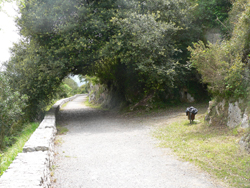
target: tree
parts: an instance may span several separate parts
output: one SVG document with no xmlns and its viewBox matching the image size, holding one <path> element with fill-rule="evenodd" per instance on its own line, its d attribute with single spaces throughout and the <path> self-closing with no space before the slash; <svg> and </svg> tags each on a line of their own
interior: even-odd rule
<svg viewBox="0 0 250 188">
<path fill-rule="evenodd" d="M 30 88 L 33 88 L 28 95 L 34 95 L 30 99 L 32 105 L 41 99 L 50 98 L 50 94 L 63 78 L 70 73 L 86 75 L 86 73 L 95 75 L 95 66 L 106 60 L 104 59 L 104 55 L 113 43 L 117 46 L 122 39 L 125 42 L 120 52 L 113 48 L 112 51 L 118 55 L 119 53 L 119 67 L 124 67 L 135 76 L 131 76 L 140 80 L 137 85 L 142 84 L 141 91 L 153 89 L 158 87 L 163 84 L 164 78 L 166 83 L 171 83 L 173 70 L 174 41 L 171 40 L 171 35 L 177 30 L 172 23 L 164 24 L 161 20 L 158 21 L 160 13 L 152 11 L 146 12 L 141 8 L 139 0 L 130 2 L 119 0 L 100 2 L 75 1 L 71 2 L 58 0 L 52 1 L 25 1 L 25 7 L 21 5 L 20 11 L 22 16 L 18 20 L 18 24 L 21 28 L 21 32 L 26 39 L 13 50 L 13 57 L 8 66 L 8 70 L 21 68 L 16 72 L 27 74 L 22 78 L 28 82 L 20 85 Z M 129 33 L 129 29 L 134 29 L 135 37 Z M 42 90 L 36 87 L 48 88 L 46 91 Z M 114 64 L 116 62 L 111 59 L 108 63 Z M 136 42 L 136 37 L 140 37 L 140 41 Z M 35 94 L 34 88 L 36 88 L 39 94 Z M 136 53 L 129 53 L 134 48 Z M 52 82 L 55 78 L 55 84 L 47 84 Z M 148 27 L 156 27 L 152 31 Z M 136 28 L 137 23 L 141 28 Z M 35 69 L 34 73 L 29 71 Z M 16 82 L 20 81 L 22 79 L 17 79 Z M 120 37 L 119 33 L 124 33 Z M 151 51 L 155 51 L 150 56 Z M 25 67 L 20 65 L 25 63 Z M 115 86 L 115 82 L 110 83 Z M 107 57 L 111 56 L 110 52 Z"/>
<path fill-rule="evenodd" d="M 32 1 L 24 0 L 24 4 L 20 4 L 20 17 L 16 20 L 24 39 L 12 49 L 13 57 L 7 65 L 7 71 L 11 78 L 12 87 L 29 96 L 28 107 L 29 113 L 37 114 L 55 94 L 63 79 L 70 74 L 97 76 L 100 82 L 114 91 L 128 101 L 138 100 L 146 95 L 164 90 L 167 96 L 174 88 L 182 87 L 195 74 L 185 67 L 188 55 L 187 46 L 200 39 L 200 29 L 196 29 L 193 25 L 195 19 L 193 15 L 194 10 L 192 2 L 178 0 L 157 0 L 153 2 L 148 0 L 142 2 L 138 0 L 127 1 L 123 0 L 93 1 L 77 0 L 70 1 L 62 0 L 36 0 Z"/>
<path fill-rule="evenodd" d="M 100 69 L 98 69 L 103 72 L 103 66 L 110 64 L 114 65 L 109 68 L 117 67 L 115 69 L 104 72 L 104 76 L 110 72 L 117 71 L 119 73 L 113 81 L 118 81 L 117 86 L 118 87 L 124 86 L 125 81 L 129 81 L 125 90 L 133 84 L 133 81 L 127 77 L 129 71 L 135 76 L 133 76 L 137 83 L 135 86 L 138 90 L 138 85 L 142 85 L 145 92 L 150 92 L 148 91 L 160 89 L 162 84 L 170 86 L 173 85 L 174 66 L 174 60 L 173 55 L 175 52 L 174 47 L 174 42 L 170 39 L 178 29 L 171 23 L 167 23 L 157 22 L 157 18 L 160 17 L 160 14 L 145 14 L 129 13 L 125 19 L 114 18 L 110 21 L 120 30 L 117 34 L 113 36 L 109 43 L 106 43 L 101 53 L 102 55 L 102 59 L 99 63 Z M 102 76 L 97 73 L 98 78 Z M 127 78 L 120 80 L 123 77 Z M 98 70 L 96 67 L 95 70 Z"/>
<path fill-rule="evenodd" d="M 58 99 L 65 98 L 72 96 L 72 88 L 66 84 L 65 83 L 61 83 L 58 90 L 56 96 L 57 94 L 56 98 Z"/>
<path fill-rule="evenodd" d="M 206 47 L 203 42 L 201 42 L 194 44 L 194 48 L 188 48 L 191 52 L 191 59 L 192 64 L 199 72 L 202 76 L 203 82 L 208 83 L 211 91 L 215 95 L 213 96 L 219 95 L 223 97 L 232 98 L 247 98 L 249 90 L 249 64 L 250 44 L 249 46 L 250 38 L 250 29 L 249 31 L 250 24 L 249 20 L 250 14 L 249 2 L 245 2 L 241 0 L 235 2 L 236 7 L 233 7 L 232 12 L 235 16 L 236 11 L 238 15 L 237 21 L 234 25 L 234 28 L 230 39 L 222 41 L 220 44 L 210 44 Z M 238 9 L 239 1 L 241 5 L 244 5 L 241 13 L 240 13 L 234 9 Z M 237 18 L 232 18 L 230 14 L 231 19 L 235 20 Z"/>
<path fill-rule="evenodd" d="M 89 88 L 89 84 L 85 83 L 87 84 L 83 84 L 83 85 L 79 87 L 78 92 L 79 93 L 81 94 L 88 93 Z"/>
<path fill-rule="evenodd" d="M 78 88 L 79 88 L 76 82 L 71 78 L 65 78 L 63 81 L 64 84 L 68 85 L 71 89 L 70 95 L 73 95 L 77 93 L 78 92 Z"/>
<path fill-rule="evenodd" d="M 63 83 L 67 84 L 68 86 L 72 88 L 72 90 L 77 90 L 78 88 L 78 86 L 76 82 L 71 78 L 65 78 L 63 81 Z"/>
<path fill-rule="evenodd" d="M 27 106 L 25 110 L 25 115 L 32 119 L 32 120 L 36 119 L 38 114 L 42 115 L 46 107 L 56 94 L 60 85 L 62 80 L 66 75 L 64 72 L 58 71 L 59 68 L 63 69 L 61 64 L 58 62 L 51 62 L 50 59 L 43 56 L 44 51 L 40 48 L 32 41 L 30 42 L 21 42 L 15 45 L 12 49 L 12 56 L 10 61 L 6 65 L 6 74 L 9 79 L 10 84 L 14 91 L 18 91 L 22 95 L 27 95 L 28 97 Z"/>
<path fill-rule="evenodd" d="M 194 13 L 196 18 L 196 22 L 197 22 L 202 25 L 204 29 L 208 28 L 221 27 L 225 27 L 220 23 L 223 23 L 228 17 L 228 13 L 231 9 L 232 5 L 232 1 L 230 0 L 198 0 L 193 2 L 196 4 L 195 12 Z"/>
</svg>

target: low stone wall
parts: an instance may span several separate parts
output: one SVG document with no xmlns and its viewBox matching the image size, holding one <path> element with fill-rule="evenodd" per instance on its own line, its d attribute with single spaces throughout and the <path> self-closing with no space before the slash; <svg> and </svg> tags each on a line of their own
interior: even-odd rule
<svg viewBox="0 0 250 188">
<path fill-rule="evenodd" d="M 208 112 L 205 118 L 205 120 L 209 122 L 209 124 L 220 124 L 223 122 L 218 122 L 218 120 L 223 120 L 223 119 L 220 118 L 225 118 L 223 124 L 226 124 L 228 127 L 233 128 L 239 126 L 244 129 L 249 128 L 250 126 L 250 120 L 249 111 L 247 107 L 241 107 L 243 103 L 247 103 L 245 101 L 241 100 L 234 102 L 228 102 L 224 100 L 220 101 L 221 102 L 210 101 L 209 104 Z"/>
<path fill-rule="evenodd" d="M 222 124 L 222 125 L 226 124 L 227 126 L 231 128 L 240 127 L 243 129 L 249 129 L 250 127 L 250 113 L 248 107 L 244 104 L 248 102 L 249 101 L 238 100 L 240 101 L 233 102 L 229 102 L 225 100 L 224 100 L 216 102 L 217 101 L 210 101 L 209 104 L 208 112 L 205 118 L 205 119 L 210 125 L 217 124 Z M 250 134 L 248 130 L 248 133 L 240 139 L 239 144 L 241 149 L 246 151 L 250 154 Z"/>
<path fill-rule="evenodd" d="M 56 102 L 48 112 L 45 116 L 43 120 L 27 142 L 23 148 L 23 153 L 19 153 L 13 162 L 0 178 L 0 188 L 33 188 L 40 187 L 47 188 L 51 186 L 50 177 L 50 168 L 52 167 L 54 159 L 54 141 L 56 133 L 56 116 L 62 105 L 72 100 L 81 95 L 76 95 L 69 98 L 62 99 Z"/>
</svg>

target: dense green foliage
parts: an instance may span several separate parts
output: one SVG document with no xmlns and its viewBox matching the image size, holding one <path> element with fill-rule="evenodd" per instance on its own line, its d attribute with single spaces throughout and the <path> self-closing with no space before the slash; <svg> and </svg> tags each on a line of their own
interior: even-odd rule
<svg viewBox="0 0 250 188">
<path fill-rule="evenodd" d="M 223 23 L 228 17 L 228 13 L 232 7 L 231 0 L 198 0 L 194 2 L 198 4 L 196 4 L 195 12 L 196 22 L 198 22 L 200 24 L 202 24 L 203 28 L 206 28 L 223 27 Z"/>
<path fill-rule="evenodd" d="M 71 96 L 72 90 L 72 88 L 68 85 L 64 83 L 61 83 L 59 87 L 59 89 L 57 93 L 56 99 L 66 98 L 70 96 Z"/>
<path fill-rule="evenodd" d="M 1 87 L 0 94 L 0 145 L 0 152 L 7 144 L 7 146 L 12 143 L 13 139 L 12 135 L 20 128 L 21 119 L 23 114 L 22 112 L 22 108 L 26 106 L 25 102 L 27 98 L 26 96 L 21 96 L 19 92 L 12 92 L 8 82 L 8 80 L 0 71 L 0 89 Z"/>
<path fill-rule="evenodd" d="M 62 80 L 65 76 L 62 72 L 58 71 L 60 66 L 58 62 L 49 63 L 40 53 L 46 53 L 44 50 L 38 52 L 34 49 L 38 48 L 41 49 L 38 45 L 32 44 L 26 41 L 27 42 L 21 42 L 13 47 L 12 50 L 13 55 L 10 61 L 8 62 L 7 67 L 6 75 L 10 78 L 11 87 L 17 89 L 21 94 L 25 94 L 29 97 L 27 102 L 28 106 L 25 110 L 27 116 L 31 117 L 35 117 L 39 114 L 45 110 L 45 108 L 49 103 L 56 95 L 58 91 Z"/>
<path fill-rule="evenodd" d="M 79 88 L 77 84 L 73 79 L 69 77 L 70 78 L 65 78 L 63 81 L 63 83 L 69 86 L 71 91 L 69 91 L 71 92 L 67 95 L 70 96 L 77 94 L 79 92 L 78 89 Z"/>
<path fill-rule="evenodd" d="M 16 128 L 22 118 L 26 120 L 36 120 L 42 118 L 47 106 L 54 100 L 78 93 L 87 93 L 91 82 L 101 84 L 120 97 L 121 101 L 129 103 L 136 103 L 145 97 L 154 96 L 160 105 L 164 102 L 180 100 L 180 92 L 183 88 L 196 97 L 196 101 L 208 97 L 204 85 L 200 83 L 200 77 L 196 70 L 203 76 L 203 81 L 210 85 L 210 90 L 215 94 L 231 95 L 232 91 L 236 96 L 245 95 L 245 87 L 248 81 L 246 65 L 249 52 L 248 11 L 243 19 L 242 12 L 246 10 L 246 0 L 235 1 L 233 9 L 229 0 L 210 1 L 206 0 L 164 0 L 146 1 L 134 0 L 130 1 L 124 0 L 74 0 L 70 1 L 64 0 L 19 0 L 20 16 L 16 21 L 23 39 L 11 49 L 12 55 L 11 60 L 5 63 L 6 71 L 1 76 L 1 88 L 6 88 L 0 91 L 2 109 L 1 114 L 1 145 L 8 145 L 12 139 L 12 133 Z M 204 34 L 208 29 L 214 27 L 224 29 L 231 40 L 221 44 L 211 45 L 207 48 Z M 79 88 L 68 76 L 78 74 L 86 78 L 86 84 Z M 200 40 L 204 41 L 196 44 L 194 49 L 186 50 L 189 45 Z M 189 67 L 187 62 L 192 52 L 193 67 Z"/>
<path fill-rule="evenodd" d="M 202 76 L 203 82 L 208 83 L 210 87 L 210 91 L 216 96 L 218 95 L 223 97 L 232 98 L 244 98 L 248 97 L 249 91 L 249 74 L 250 42 L 250 13 L 249 2 L 240 0 L 235 2 L 235 5 L 230 13 L 230 18 L 229 22 L 233 28 L 231 34 L 230 32 L 231 37 L 229 40 L 225 40 L 218 44 L 210 44 L 206 46 L 201 42 L 194 44 L 194 48 L 189 48 L 192 53 L 191 58 L 192 65 L 196 68 Z M 237 14 L 237 18 L 235 17 Z"/>
<path fill-rule="evenodd" d="M 87 84 L 85 84 L 81 85 L 78 89 L 78 93 L 80 94 L 83 94 L 88 93 L 88 89 L 89 89 Z"/>
<path fill-rule="evenodd" d="M 72 90 L 77 90 L 78 88 L 78 86 L 76 82 L 71 78 L 65 78 L 63 81 L 63 83 L 67 84 Z"/>
<path fill-rule="evenodd" d="M 68 77 L 64 78 L 58 89 L 55 96 L 54 97 L 54 101 L 55 99 L 58 100 L 56 99 L 66 98 L 74 95 L 78 93 L 80 93 L 79 87 L 78 86 L 76 82 L 72 79 Z"/>
<path fill-rule="evenodd" d="M 101 83 L 112 86 L 129 101 L 135 101 L 149 94 L 154 93 L 159 96 L 163 92 L 161 100 L 165 99 L 167 95 L 175 96 L 174 88 L 184 86 L 190 78 L 191 72 L 182 65 L 186 64 L 187 52 L 186 48 L 193 41 L 198 41 L 201 31 L 193 25 L 192 4 L 185 1 L 146 1 L 140 5 L 140 9 L 135 11 L 134 9 L 126 12 L 127 14 L 121 18 L 117 16 L 112 18 L 111 23 L 117 27 L 118 31 L 112 38 L 101 50 L 102 59 L 94 64 L 95 75 L 100 79 Z"/>
<path fill-rule="evenodd" d="M 180 99 L 181 91 L 192 94 L 196 100 L 202 100 L 207 98 L 206 85 L 214 98 L 218 96 L 232 100 L 241 98 L 247 99 L 250 95 L 250 4 L 248 0 L 158 0 L 152 1 L 123 0 L 20 0 L 20 16 L 16 21 L 23 39 L 13 47 L 11 60 L 5 63 L 6 72 L 0 74 L 0 149 L 13 143 L 15 132 L 20 131 L 22 119 L 27 120 L 42 118 L 47 105 L 56 99 L 79 93 L 85 93 L 89 91 L 90 83 L 100 84 L 120 96 L 119 100 L 127 103 L 138 104 L 145 99 L 152 99 L 157 107 L 164 106 L 170 101 L 175 102 Z M 223 40 L 211 45 L 206 39 L 205 34 L 212 28 L 219 29 L 222 33 Z M 86 84 L 79 88 L 68 76 L 78 74 L 86 79 Z"/>
<path fill-rule="evenodd" d="M 161 101 L 179 99 L 181 88 L 187 88 L 193 94 L 200 96 L 199 92 L 204 89 L 200 82 L 199 77 L 195 69 L 188 67 L 186 62 L 190 53 L 186 48 L 193 43 L 203 38 L 205 19 L 212 23 L 217 16 L 221 22 L 227 18 L 227 13 L 231 5 L 228 1 L 211 1 L 201 0 L 197 1 L 169 0 L 144 1 L 136 0 L 129 1 L 123 0 L 94 1 L 76 0 L 71 1 L 61 0 L 38 0 L 32 1 L 24 0 L 20 7 L 20 16 L 17 20 L 23 39 L 12 48 L 12 59 L 6 63 L 6 74 L 10 79 L 10 85 L 13 90 L 17 91 L 22 95 L 28 95 L 27 106 L 24 110 L 27 117 L 36 117 L 43 112 L 47 104 L 53 99 L 59 97 L 64 97 L 71 93 L 70 88 L 74 90 L 69 84 L 61 83 L 70 74 L 79 74 L 83 76 L 87 75 L 98 78 L 98 82 L 117 94 L 126 102 L 134 103 L 149 95 L 154 95 Z M 210 16 L 203 18 L 204 10 L 208 11 Z"/>
</svg>

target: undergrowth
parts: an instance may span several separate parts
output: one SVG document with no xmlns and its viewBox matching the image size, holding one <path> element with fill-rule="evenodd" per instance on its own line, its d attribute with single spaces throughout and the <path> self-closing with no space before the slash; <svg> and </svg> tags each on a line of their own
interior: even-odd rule
<svg viewBox="0 0 250 188">
<path fill-rule="evenodd" d="M 101 104 L 94 104 L 90 102 L 88 101 L 90 100 L 85 100 L 83 103 L 85 106 L 97 109 L 100 109 L 105 110 L 105 108 L 102 108 Z"/>
<path fill-rule="evenodd" d="M 245 133 L 246 131 L 240 128 L 229 129 L 226 125 L 214 126 L 208 126 L 204 121 L 204 113 L 200 113 L 197 117 L 197 119 L 194 123 L 190 125 L 188 120 L 183 120 L 185 117 L 179 117 L 175 119 L 173 123 L 167 124 L 157 130 L 153 135 L 161 141 L 160 147 L 169 147 L 183 160 L 192 162 L 216 177 L 222 180 L 231 186 L 245 188 L 250 187 L 250 155 L 240 150 L 238 142 Z"/>
<path fill-rule="evenodd" d="M 61 126 L 57 125 L 57 135 L 64 135 L 69 131 L 68 128 Z"/>
<path fill-rule="evenodd" d="M 2 175 L 12 162 L 14 160 L 18 153 L 22 152 L 23 147 L 28 140 L 32 134 L 36 129 L 39 125 L 39 123 L 30 123 L 26 125 L 25 125 L 23 129 L 18 136 L 17 135 L 16 142 L 10 147 L 9 147 L 1 153 L 0 154 L 0 175 Z"/>
</svg>

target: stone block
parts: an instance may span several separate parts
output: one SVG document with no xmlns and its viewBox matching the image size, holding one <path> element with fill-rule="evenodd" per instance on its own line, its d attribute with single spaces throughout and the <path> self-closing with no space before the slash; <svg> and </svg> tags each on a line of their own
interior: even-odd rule
<svg viewBox="0 0 250 188">
<path fill-rule="evenodd" d="M 44 118 L 45 119 L 54 119 L 56 114 L 56 112 L 50 113 L 52 112 L 47 112 Z"/>
<path fill-rule="evenodd" d="M 242 128 L 249 128 L 249 119 L 248 115 L 244 114 L 243 117 L 241 125 Z"/>
<path fill-rule="evenodd" d="M 243 115 L 242 124 L 241 122 L 241 127 L 245 129 L 250 127 L 249 122 L 248 109 L 246 109 Z"/>
<path fill-rule="evenodd" d="M 249 153 L 250 153 L 250 134 L 246 134 L 246 135 L 242 137 L 240 141 L 239 140 L 240 149 L 245 151 Z"/>
<path fill-rule="evenodd" d="M 0 187 L 7 188 L 25 188 L 48 187 L 51 185 L 50 181 L 49 160 L 48 152 L 43 152 L 39 151 L 41 152 L 23 153 L 19 153 L 15 160 L 13 162 L 8 169 L 0 178 Z"/>
<path fill-rule="evenodd" d="M 231 103 L 229 103 L 228 114 L 228 119 L 227 126 L 230 126 L 228 127 L 233 128 L 237 126 L 242 123 L 241 111 L 238 105 L 238 102 L 233 103 L 235 104 Z"/>
<path fill-rule="evenodd" d="M 215 108 L 217 115 L 224 114 L 225 106 L 225 99 L 222 100 L 224 101 L 219 102 L 216 106 Z"/>
<path fill-rule="evenodd" d="M 194 96 L 193 98 L 191 95 L 192 94 L 187 93 L 187 102 L 191 103 L 195 102 Z"/>
<path fill-rule="evenodd" d="M 24 153 L 29 152 L 40 151 L 44 151 L 53 150 L 54 145 L 54 141 L 55 135 L 56 132 L 54 128 L 48 128 L 44 129 L 36 129 L 36 130 L 32 135 L 29 140 L 28 140 L 23 148 L 23 151 Z"/>
<path fill-rule="evenodd" d="M 220 30 L 215 28 L 207 30 L 206 34 L 205 32 L 205 37 L 207 40 L 208 41 L 213 44 L 216 44 L 214 43 L 218 42 L 220 43 L 222 39 L 222 35 Z"/>
<path fill-rule="evenodd" d="M 212 117 L 211 116 L 212 108 L 213 110 L 214 101 L 209 101 L 209 106 L 207 110 L 207 113 L 205 117 L 205 121 L 209 122 L 210 125 L 212 123 L 211 119 Z"/>
<path fill-rule="evenodd" d="M 59 110 L 59 106 L 55 107 L 53 109 L 53 107 L 47 112 L 46 113 L 44 118 L 48 119 L 53 118 L 51 119 L 55 118 L 55 117 L 57 114 Z"/>
<path fill-rule="evenodd" d="M 56 120 L 55 115 L 52 119 L 52 117 L 50 118 L 46 118 L 46 115 L 44 119 L 42 122 L 41 122 L 38 128 L 38 129 L 42 129 L 51 128 L 56 129 Z"/>
</svg>

